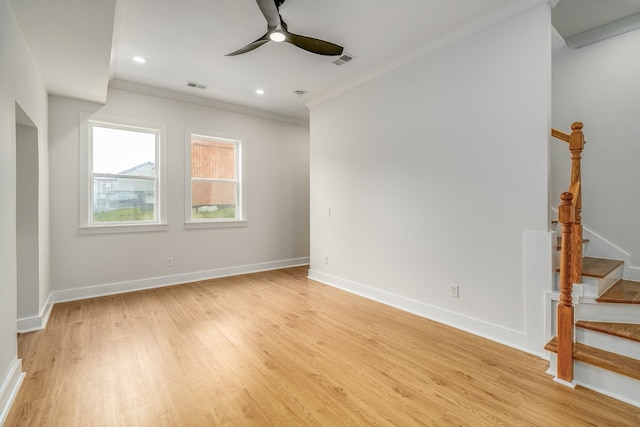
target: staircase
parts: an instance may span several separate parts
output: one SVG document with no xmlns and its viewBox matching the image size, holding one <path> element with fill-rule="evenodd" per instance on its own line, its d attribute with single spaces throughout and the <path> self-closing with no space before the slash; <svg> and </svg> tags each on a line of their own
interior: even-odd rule
<svg viewBox="0 0 640 427">
<path fill-rule="evenodd" d="M 551 352 L 549 373 L 555 376 L 556 381 L 573 387 L 579 385 L 640 407 L 640 282 L 623 279 L 624 261 L 582 256 L 589 241 L 582 240 L 580 177 L 579 155 L 574 152 L 575 145 L 585 146 L 580 123 L 574 123 L 571 136 L 553 129 L 552 135 L 569 143 L 572 149 L 572 181 L 569 193 L 563 193 L 562 202 L 557 212 L 562 235 L 558 243 L 558 280 L 548 299 L 556 309 L 551 311 L 549 330 L 556 334 L 545 346 L 545 350 Z"/>
<path fill-rule="evenodd" d="M 614 277 L 622 272 L 622 261 L 585 257 L 583 261 L 583 284 L 574 285 L 575 305 L 575 343 L 573 351 L 574 367 L 574 385 L 580 385 L 640 407 L 640 283 Z M 549 374 L 556 375 L 557 336 L 545 345 L 545 350 L 552 352 Z M 605 286 L 614 280 L 610 287 Z M 600 293 L 593 297 L 594 292 Z M 597 290 L 604 288 L 601 292 Z"/>
</svg>

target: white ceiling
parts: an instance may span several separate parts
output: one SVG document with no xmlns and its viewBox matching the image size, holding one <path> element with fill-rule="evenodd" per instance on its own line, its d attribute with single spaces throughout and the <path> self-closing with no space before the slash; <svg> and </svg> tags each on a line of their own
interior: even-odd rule
<svg viewBox="0 0 640 427">
<path fill-rule="evenodd" d="M 104 103 L 109 76 L 114 20 L 115 0 L 98 1 L 72 0 L 10 0 L 11 5 L 43 77 L 47 89 L 51 94 L 62 95 Z"/>
<path fill-rule="evenodd" d="M 255 0 L 126 0 L 122 16 L 115 67 L 115 78 L 208 97 L 301 118 L 309 116 L 304 104 L 307 100 L 392 58 L 423 43 L 427 40 L 506 0 L 288 0 L 281 6 L 281 14 L 292 32 L 326 40 L 345 46 L 345 52 L 355 55 L 356 59 L 340 67 L 333 64 L 335 58 L 312 54 L 287 43 L 269 43 L 255 50 L 239 56 L 229 57 L 225 55 L 262 36 L 268 28 Z M 188 80 L 210 86 L 204 92 L 184 86 Z M 147 63 L 142 66 L 130 60 L 135 55 L 145 56 Z M 254 91 L 261 87 L 266 94 L 258 97 Z M 301 98 L 293 93 L 301 89 L 307 94 Z"/>
<path fill-rule="evenodd" d="M 32 50 L 50 93 L 101 102 L 106 101 L 106 86 L 110 80 L 132 82 L 266 111 L 304 120 L 308 117 L 307 102 L 374 69 L 385 65 L 419 48 L 440 35 L 482 14 L 516 0 L 288 0 L 281 6 L 281 13 L 291 32 L 327 40 L 343 46 L 355 59 L 340 67 L 331 62 L 336 58 L 315 55 L 288 44 L 271 42 L 251 52 L 233 57 L 224 55 L 262 36 L 266 30 L 266 22 L 254 0 L 22 0 L 10 0 L 19 23 Z M 630 13 L 626 6 L 640 6 L 640 0 L 563 0 L 559 2 L 590 4 L 594 12 L 582 11 L 583 17 L 567 13 L 557 24 L 578 32 Z M 209 86 L 204 91 L 187 87 L 188 80 Z M 132 56 L 142 56 L 148 61 L 141 65 L 132 61 Z M 264 88 L 264 96 L 255 95 L 256 88 Z M 307 93 L 300 97 L 293 93 L 301 89 Z"/>
</svg>

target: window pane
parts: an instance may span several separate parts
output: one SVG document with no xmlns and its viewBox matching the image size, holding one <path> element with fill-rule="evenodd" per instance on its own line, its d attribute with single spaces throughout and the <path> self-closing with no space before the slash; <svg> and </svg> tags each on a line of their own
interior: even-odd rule
<svg viewBox="0 0 640 427">
<path fill-rule="evenodd" d="M 192 181 L 192 219 L 229 218 L 236 218 L 236 182 L 207 181 Z"/>
<path fill-rule="evenodd" d="M 236 180 L 236 155 L 235 144 L 226 142 L 205 139 L 205 138 L 193 135 L 191 143 L 191 176 L 194 178 L 202 178 Z"/>
<path fill-rule="evenodd" d="M 93 125 L 93 172 L 104 174 L 120 174 L 155 177 L 155 163 L 156 155 L 155 151 L 157 134 L 153 132 L 146 132 L 139 130 L 126 130 Z"/>
<path fill-rule="evenodd" d="M 155 181 L 148 179 L 94 177 L 93 182 L 94 189 L 93 212 L 93 222 L 106 222 L 151 221 L 155 220 Z"/>
</svg>

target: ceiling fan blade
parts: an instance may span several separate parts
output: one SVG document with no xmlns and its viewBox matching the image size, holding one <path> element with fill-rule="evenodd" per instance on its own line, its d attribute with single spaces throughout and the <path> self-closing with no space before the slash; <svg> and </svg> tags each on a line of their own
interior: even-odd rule
<svg viewBox="0 0 640 427">
<path fill-rule="evenodd" d="M 330 42 L 306 36 L 299 35 L 287 32 L 285 41 L 286 41 L 300 48 L 316 54 L 330 56 L 336 56 L 342 54 L 343 51 L 343 47 Z"/>
<path fill-rule="evenodd" d="M 269 41 L 269 33 L 265 33 L 262 37 L 237 50 L 233 52 L 227 54 L 224 56 L 234 56 L 248 52 L 253 50 L 261 46 Z"/>
<path fill-rule="evenodd" d="M 280 15 L 279 8 L 286 0 L 256 0 L 257 3 L 268 24 L 268 28 L 267 33 L 260 38 L 250 43 L 242 48 L 228 54 L 225 56 L 233 56 L 245 53 L 255 49 L 270 41 L 270 35 L 274 35 L 281 32 L 284 36 L 284 41 L 315 54 L 330 56 L 342 55 L 343 47 L 330 42 L 306 36 L 289 33 L 287 25 Z"/>
<path fill-rule="evenodd" d="M 268 24 L 269 31 L 276 29 L 280 24 L 281 20 L 278 9 L 274 0 L 256 0 L 258 5 Z"/>
</svg>

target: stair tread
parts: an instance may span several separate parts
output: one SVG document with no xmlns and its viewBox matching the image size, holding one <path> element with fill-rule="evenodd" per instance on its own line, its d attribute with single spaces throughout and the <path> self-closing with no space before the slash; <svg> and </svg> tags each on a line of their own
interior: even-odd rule
<svg viewBox="0 0 640 427">
<path fill-rule="evenodd" d="M 610 259 L 587 257 L 583 257 L 583 275 L 586 276 L 600 278 L 604 278 L 613 271 L 624 263 L 623 261 Z"/>
<path fill-rule="evenodd" d="M 639 380 L 640 380 L 640 360 L 614 353 L 580 343 L 575 343 L 573 359 L 598 367 Z M 557 337 L 555 337 L 545 345 L 545 350 L 557 353 Z"/>
<path fill-rule="evenodd" d="M 561 249 L 562 237 L 557 237 L 557 246 L 556 246 L 558 250 Z M 587 239 L 583 238 L 582 241 L 583 244 L 589 242 L 589 239 Z"/>
<path fill-rule="evenodd" d="M 624 261 L 601 258 L 587 257 L 583 257 L 582 268 L 583 277 L 584 276 L 599 278 L 603 278 L 620 266 L 624 264 Z M 561 268 L 557 267 L 556 271 L 559 272 Z"/>
<path fill-rule="evenodd" d="M 640 342 L 640 324 L 607 322 L 598 322 L 582 320 L 576 322 L 576 326 L 581 328 L 629 339 L 635 341 Z"/>
<path fill-rule="evenodd" d="M 633 281 L 622 279 L 614 284 L 597 299 L 598 302 L 634 304 L 640 304 L 640 282 Z"/>
</svg>

